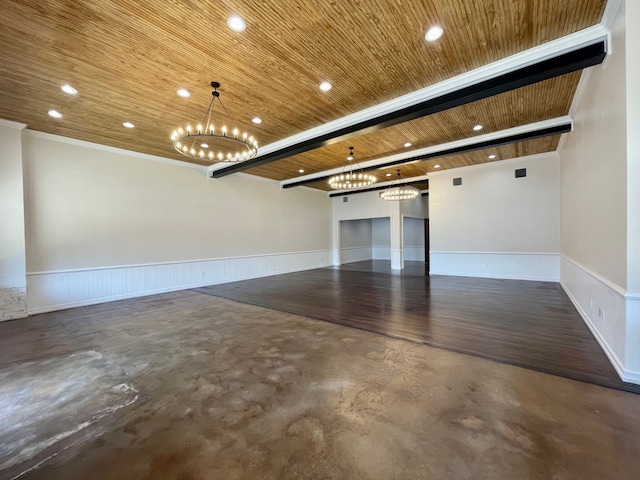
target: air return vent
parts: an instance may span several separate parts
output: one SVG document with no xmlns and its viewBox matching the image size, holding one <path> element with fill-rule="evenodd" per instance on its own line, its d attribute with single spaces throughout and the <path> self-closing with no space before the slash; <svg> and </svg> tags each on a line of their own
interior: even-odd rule
<svg viewBox="0 0 640 480">
<path fill-rule="evenodd" d="M 462 178 L 460 177 L 456 177 L 458 178 L 453 178 L 453 186 L 458 186 L 462 185 Z"/>
<path fill-rule="evenodd" d="M 343 198 L 343 203 L 347 203 L 349 200 L 350 199 L 346 196 L 344 197 Z"/>
<path fill-rule="evenodd" d="M 522 178 L 527 176 L 526 168 L 523 168 L 519 169 L 515 169 L 515 178 Z"/>
</svg>

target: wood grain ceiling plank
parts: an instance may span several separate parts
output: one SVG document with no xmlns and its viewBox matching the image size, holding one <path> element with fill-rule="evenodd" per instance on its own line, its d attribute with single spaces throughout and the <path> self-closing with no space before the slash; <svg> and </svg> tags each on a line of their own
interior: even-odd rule
<svg viewBox="0 0 640 480">
<path fill-rule="evenodd" d="M 28 124 L 27 128 L 185 161 L 190 159 L 175 154 L 168 137 L 177 124 L 200 121 L 210 98 L 208 83 L 214 79 L 222 82 L 222 97 L 239 127 L 253 132 L 263 145 L 436 82 L 597 23 L 606 3 L 602 0 L 576 0 L 571 2 L 506 0 L 394 2 L 382 0 L 363 0 L 357 3 L 286 0 L 279 2 L 233 1 L 147 1 L 105 0 L 47 1 L 5 0 L 0 25 L 0 117 Z M 393 142 L 411 136 L 416 147 L 465 134 L 465 124 L 455 117 L 442 117 L 438 124 L 411 124 L 381 140 L 379 150 L 366 151 L 371 139 L 362 139 L 357 149 L 364 158 L 403 149 Z M 307 159 L 296 159 L 304 169 L 327 169 L 343 158 L 344 144 Z M 489 113 L 500 118 L 502 112 L 526 124 L 528 115 L 538 118 L 525 101 L 505 100 L 505 106 Z M 247 20 L 248 30 L 237 35 L 226 27 L 227 16 L 235 11 Z M 428 44 L 422 40 L 426 27 L 438 21 L 446 30 L 440 42 Z M 561 108 L 553 102 L 562 85 L 536 94 L 542 109 Z M 72 83 L 81 93 L 73 100 L 59 92 L 61 83 Z M 316 88 L 320 80 L 330 79 L 335 87 L 325 95 Z M 64 119 L 58 122 L 45 115 L 49 108 L 63 109 Z M 181 86 L 192 91 L 191 99 L 180 99 L 174 92 Z M 125 119 L 137 124 L 134 131 L 121 128 Z M 259 127 L 249 122 L 256 114 L 265 120 Z M 278 169 L 297 174 L 298 165 Z M 483 111 L 470 111 L 466 113 L 483 119 Z M 250 172 L 274 177 L 285 174 Z M 484 123 L 497 129 L 490 117 Z"/>
</svg>

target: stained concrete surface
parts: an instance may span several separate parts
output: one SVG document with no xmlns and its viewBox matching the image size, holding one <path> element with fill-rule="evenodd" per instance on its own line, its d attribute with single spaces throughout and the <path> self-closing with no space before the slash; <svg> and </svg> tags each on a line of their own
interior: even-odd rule
<svg viewBox="0 0 640 480">
<path fill-rule="evenodd" d="M 0 373 L 3 379 L 42 375 L 43 365 L 54 365 L 52 378 L 63 378 L 59 367 L 66 364 L 69 378 L 83 378 L 74 385 L 73 398 L 83 399 L 83 415 L 60 414 L 57 381 L 43 383 L 35 397 L 9 389 L 1 392 L 0 452 L 21 452 L 31 447 L 31 459 L 0 471 L 0 478 L 45 479 L 599 479 L 633 480 L 640 477 L 640 396 L 411 343 L 319 321 L 192 292 L 180 292 L 35 316 L 0 326 Z M 37 402 L 39 414 L 30 424 L 42 434 L 25 440 L 16 437 L 15 418 L 28 419 Z M 42 451 L 32 447 L 58 433 L 70 432 L 81 425 L 81 430 Z M 122 407 L 96 421 L 93 416 L 116 404 Z M 135 396 L 118 391 L 118 385 L 131 385 Z M 49 392 L 51 409 L 42 396 Z"/>
</svg>

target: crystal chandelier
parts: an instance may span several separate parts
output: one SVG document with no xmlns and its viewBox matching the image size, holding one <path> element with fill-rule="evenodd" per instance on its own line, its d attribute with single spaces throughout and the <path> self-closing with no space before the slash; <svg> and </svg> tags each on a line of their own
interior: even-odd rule
<svg viewBox="0 0 640 480">
<path fill-rule="evenodd" d="M 258 146 L 257 141 L 246 133 L 240 134 L 238 128 L 227 129 L 226 125 L 215 127 L 211 120 L 212 109 L 216 98 L 229 118 L 231 118 L 220 98 L 220 94 L 217 90 L 221 84 L 215 81 L 210 84 L 213 89 L 211 101 L 201 124 L 194 127 L 188 125 L 184 128 L 180 127 L 172 133 L 171 138 L 174 149 L 183 155 L 197 159 L 208 160 L 212 162 L 235 162 L 248 160 L 257 156 Z"/>
<path fill-rule="evenodd" d="M 407 185 L 402 185 L 400 171 L 398 168 L 397 172 L 397 176 L 392 183 L 389 188 L 380 193 L 380 198 L 389 201 L 398 201 L 415 199 L 419 195 L 420 191 L 415 187 Z"/>
<path fill-rule="evenodd" d="M 376 182 L 376 177 L 363 172 L 359 164 L 355 159 L 353 152 L 354 147 L 349 147 L 350 152 L 347 158 L 347 164 L 343 168 L 341 173 L 330 178 L 328 182 L 331 188 L 336 189 L 353 189 L 368 186 Z M 354 162 L 358 166 L 354 170 Z"/>
</svg>

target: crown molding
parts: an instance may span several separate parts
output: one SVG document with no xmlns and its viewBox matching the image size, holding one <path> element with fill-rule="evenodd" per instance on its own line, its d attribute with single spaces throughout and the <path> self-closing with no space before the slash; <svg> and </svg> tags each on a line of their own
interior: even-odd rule
<svg viewBox="0 0 640 480">
<path fill-rule="evenodd" d="M 27 126 L 26 124 L 21 123 L 7 120 L 3 119 L 0 119 L 0 127 L 4 127 L 16 129 L 20 130 L 24 130 Z"/>
</svg>

